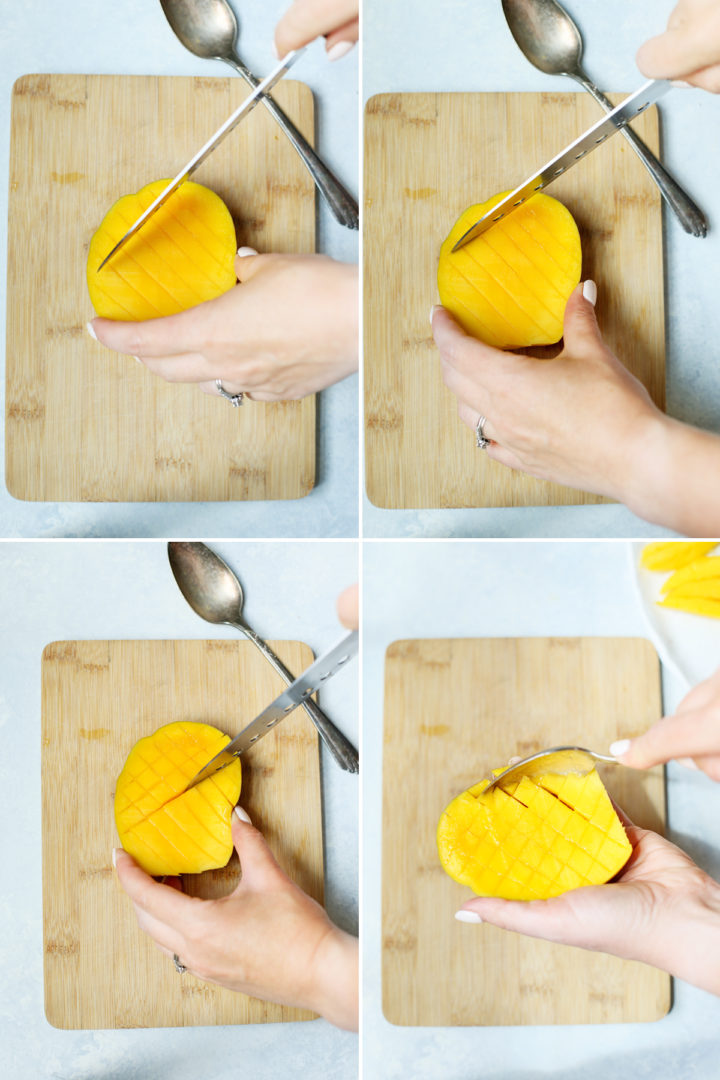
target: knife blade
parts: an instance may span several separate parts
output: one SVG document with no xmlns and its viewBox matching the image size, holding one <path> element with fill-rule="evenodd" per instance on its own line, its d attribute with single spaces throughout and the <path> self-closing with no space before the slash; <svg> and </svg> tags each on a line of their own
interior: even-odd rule
<svg viewBox="0 0 720 1080">
<path fill-rule="evenodd" d="M 305 51 L 305 47 L 288 53 L 271 72 L 224 122 L 133 224 L 98 266 L 97 273 L 121 249 L 130 238 L 138 232 L 183 182 L 187 180 L 212 152 L 238 124 L 258 103 L 261 97 L 274 86 Z"/>
<path fill-rule="evenodd" d="M 483 233 L 495 223 L 514 211 L 535 193 L 545 187 L 627 124 L 671 89 L 671 83 L 667 80 L 650 80 L 603 117 L 490 209 L 462 235 L 452 249 L 453 253 Z"/>
<path fill-rule="evenodd" d="M 186 791 L 223 768 L 260 739 L 339 671 L 358 651 L 358 631 L 353 631 L 315 661 L 251 722 L 199 771 L 186 786 Z"/>
</svg>

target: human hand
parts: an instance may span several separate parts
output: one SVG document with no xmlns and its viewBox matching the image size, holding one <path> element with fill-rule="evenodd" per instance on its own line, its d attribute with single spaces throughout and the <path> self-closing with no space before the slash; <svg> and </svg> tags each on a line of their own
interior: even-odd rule
<svg viewBox="0 0 720 1080">
<path fill-rule="evenodd" d="M 337 60 L 349 52 L 359 38 L 359 0 L 295 0 L 276 27 L 274 41 L 277 57 L 283 57 L 291 50 L 299 48 L 322 36 L 326 37 L 326 51 L 328 59 Z"/>
<path fill-rule="evenodd" d="M 134 323 L 95 318 L 90 325 L 97 339 L 112 350 L 135 356 L 153 372 L 169 381 L 195 382 L 206 392 L 217 394 L 215 379 L 220 379 L 228 393 L 244 392 L 255 401 L 295 400 L 328 387 L 357 370 L 357 268 L 319 255 L 259 255 L 254 253 L 236 256 L 235 269 L 241 284 L 217 298 L 172 316 Z"/>
<path fill-rule="evenodd" d="M 676 846 L 651 831 L 637 828 L 621 813 L 634 852 L 614 883 L 577 888 L 550 900 L 512 901 L 493 898 L 476 898 L 464 904 L 456 916 L 462 922 L 486 922 L 517 933 L 648 963 L 713 993 L 720 994 L 720 886 Z"/>
<path fill-rule="evenodd" d="M 637 53 L 636 61 L 641 72 L 648 77 L 680 80 L 714 93 L 720 93 L 720 4 L 715 0 L 680 0 L 669 17 L 667 30 L 643 44 Z"/>
<path fill-rule="evenodd" d="M 338 597 L 337 602 L 338 617 L 343 626 L 351 630 L 357 630 L 359 625 L 359 589 L 357 583 L 345 589 Z"/>
<path fill-rule="evenodd" d="M 232 819 L 233 840 L 241 862 L 242 878 L 232 894 L 218 900 L 203 900 L 183 895 L 177 877 L 162 885 L 146 874 L 122 848 L 114 849 L 113 858 L 119 882 L 132 901 L 140 928 L 150 935 L 166 956 L 178 956 L 189 972 L 203 980 L 259 998 L 291 1006 L 310 1008 L 341 1028 L 357 1030 L 357 941 L 331 923 L 325 911 L 287 877 L 278 865 L 260 832 L 251 825 L 246 813 L 237 806 Z"/>
<path fill-rule="evenodd" d="M 653 404 L 646 390 L 603 343 L 595 318 L 594 303 L 596 288 L 588 281 L 573 292 L 565 310 L 564 349 L 556 358 L 546 361 L 498 350 L 466 334 L 442 306 L 434 307 L 431 317 L 434 337 L 440 351 L 444 383 L 458 398 L 458 416 L 473 429 L 481 415 L 488 417 L 483 433 L 492 441 L 485 451 L 493 460 L 541 478 L 621 499 L 642 511 L 648 491 L 644 479 L 633 484 L 632 463 L 646 460 L 656 468 L 658 459 L 652 458 L 656 438 L 649 438 L 652 428 L 663 428 L 666 418 Z"/>
<path fill-rule="evenodd" d="M 610 752 L 625 765 L 632 768 L 645 769 L 674 759 L 683 764 L 702 770 L 713 780 L 720 781 L 720 669 L 709 678 L 698 684 L 681 701 L 675 714 L 661 718 L 644 733 L 630 740 L 621 740 L 611 745 Z"/>
</svg>

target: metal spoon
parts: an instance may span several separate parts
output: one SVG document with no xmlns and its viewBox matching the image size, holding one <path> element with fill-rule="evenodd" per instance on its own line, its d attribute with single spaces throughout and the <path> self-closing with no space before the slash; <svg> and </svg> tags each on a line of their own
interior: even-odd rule
<svg viewBox="0 0 720 1080">
<path fill-rule="evenodd" d="M 294 677 L 272 650 L 242 618 L 244 596 L 240 582 L 227 564 L 203 542 L 168 542 L 168 556 L 174 577 L 185 599 L 197 614 L 210 623 L 228 625 L 236 629 L 253 642 L 289 686 L 294 681 Z M 335 760 L 347 772 L 359 773 L 358 751 L 310 698 L 303 706 Z"/>
<path fill-rule="evenodd" d="M 555 0 L 502 0 L 503 9 L 509 28 L 517 44 L 526 57 L 535 67 L 548 74 L 569 76 L 583 86 L 607 112 L 614 106 L 591 81 L 581 66 L 583 43 L 578 27 L 562 6 Z M 620 129 L 640 158 L 668 204 L 675 213 L 685 231 L 697 237 L 705 237 L 707 233 L 707 221 L 702 211 L 672 177 L 651 151 L 629 127 Z"/>
<path fill-rule="evenodd" d="M 614 757 L 597 753 L 586 748 L 569 746 L 563 746 L 541 751 L 515 762 L 495 777 L 491 777 L 490 782 L 481 795 L 486 794 L 495 787 L 509 781 L 519 779 L 523 776 L 539 776 L 551 773 L 562 775 L 573 773 L 584 775 L 591 771 L 596 761 L 607 763 L 622 764 Z"/>
<path fill-rule="evenodd" d="M 232 66 L 254 89 L 260 82 L 242 62 L 235 50 L 238 27 L 236 17 L 226 0 L 160 0 L 165 15 L 176 36 L 189 51 L 202 58 L 222 60 Z M 284 132 L 301 158 L 334 216 L 341 224 L 352 229 L 359 228 L 359 214 L 357 202 L 319 157 L 304 137 L 270 96 L 262 96 L 262 102 Z"/>
</svg>

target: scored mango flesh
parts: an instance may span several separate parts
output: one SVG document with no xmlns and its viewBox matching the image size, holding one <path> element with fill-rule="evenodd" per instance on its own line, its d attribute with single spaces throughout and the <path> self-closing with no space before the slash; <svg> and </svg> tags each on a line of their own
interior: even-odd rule
<svg viewBox="0 0 720 1080">
<path fill-rule="evenodd" d="M 87 264 L 87 282 L 91 301 L 98 315 L 120 321 L 139 321 L 174 314 L 221 295 L 236 284 L 234 261 L 237 247 L 234 223 L 228 209 L 218 195 L 207 188 L 191 181 L 184 182 L 125 245 L 98 271 L 100 264 L 120 239 L 171 181 L 159 180 L 146 185 L 139 192 L 124 196 L 111 207 L 90 242 Z"/>
<path fill-rule="evenodd" d="M 438 288 L 442 305 L 451 312 L 466 332 L 496 348 L 519 348 L 556 343 L 562 336 L 565 307 L 572 292 L 579 282 L 581 271 L 581 248 L 578 230 L 571 213 L 554 198 L 537 192 L 521 206 L 454 253 L 452 247 L 468 229 L 508 192 L 502 192 L 485 202 L 468 208 L 456 222 L 441 248 L 438 267 Z"/>
<path fill-rule="evenodd" d="M 198 873 L 226 865 L 232 853 L 231 815 L 239 797 L 241 785 L 241 766 L 238 758 L 187 792 L 185 786 L 230 740 L 229 736 L 208 724 L 180 721 L 163 726 L 153 734 L 138 741 L 130 752 L 117 782 L 115 797 L 115 820 L 122 847 L 152 876 Z"/>
<path fill-rule="evenodd" d="M 603 884 L 615 876 L 626 863 L 632 851 L 623 826 L 595 769 L 586 774 L 548 775 L 531 778 L 526 776 L 493 789 L 486 797 L 482 794 L 489 781 L 484 780 L 455 798 L 442 813 L 436 834 L 442 868 L 456 881 L 471 888 L 477 895 L 516 900 L 547 899 L 579 886 Z"/>
</svg>

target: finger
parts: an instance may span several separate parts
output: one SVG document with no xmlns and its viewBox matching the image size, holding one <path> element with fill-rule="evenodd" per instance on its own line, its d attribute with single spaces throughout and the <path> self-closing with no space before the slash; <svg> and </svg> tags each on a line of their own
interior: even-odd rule
<svg viewBox="0 0 720 1080">
<path fill-rule="evenodd" d="M 687 80 L 689 84 L 696 87 L 715 94 L 720 93 L 720 65 L 714 65 L 688 75 Z"/>
<path fill-rule="evenodd" d="M 100 343 L 117 352 L 137 357 L 165 357 L 188 353 L 201 348 L 207 337 L 206 323 L 208 306 L 213 300 L 174 315 L 138 322 L 126 322 L 100 318 L 93 319 L 88 325 L 88 330 Z"/>
<path fill-rule="evenodd" d="M 347 55 L 354 47 L 359 37 L 359 21 L 354 19 L 326 36 L 326 54 L 329 61 L 336 61 Z"/>
<path fill-rule="evenodd" d="M 463 374 L 471 374 L 475 377 L 487 373 L 488 369 L 499 361 L 506 363 L 515 355 L 487 345 L 466 333 L 451 314 L 440 305 L 436 305 L 431 311 L 431 324 L 435 341 L 442 355 L 443 361 Z"/>
<path fill-rule="evenodd" d="M 496 442 L 491 442 L 485 449 L 486 455 L 494 461 L 516 471 L 522 471 L 526 472 L 530 475 L 534 475 L 533 471 L 512 451 Z"/>
<path fill-rule="evenodd" d="M 156 918 L 137 905 L 133 905 L 139 929 L 150 936 L 157 945 L 165 952 L 172 955 L 182 949 L 184 942 L 183 936 L 172 926 Z"/>
<path fill-rule="evenodd" d="M 513 901 L 494 898 L 476 898 L 464 904 L 456 914 L 457 921 L 468 922 L 487 922 L 503 929 L 555 942 L 574 943 L 572 939 L 574 927 L 569 916 L 567 903 L 560 897 L 548 900 L 522 901 Z"/>
<path fill-rule="evenodd" d="M 598 346 L 605 347 L 596 319 L 595 304 L 597 290 L 594 282 L 588 280 L 575 288 L 568 301 L 565 309 L 563 338 L 564 344 L 564 351 L 572 355 L 581 355 L 584 351 L 596 353 Z"/>
<path fill-rule="evenodd" d="M 277 25 L 274 40 L 276 50 L 279 57 L 285 56 L 290 50 L 299 48 L 309 43 L 319 36 L 326 35 L 356 19 L 358 12 L 358 0 L 296 0 Z"/>
<path fill-rule="evenodd" d="M 195 906 L 194 901 L 171 886 L 154 881 L 135 861 L 130 855 L 121 848 L 115 848 L 113 855 L 118 879 L 121 886 L 130 898 L 135 906 L 166 925 L 179 926 L 191 917 L 192 910 Z"/>
<path fill-rule="evenodd" d="M 234 893 L 239 894 L 247 890 L 254 891 L 270 890 L 288 881 L 286 876 L 279 866 L 260 831 L 251 824 L 247 813 L 239 806 L 234 809 L 232 817 L 232 833 L 234 845 L 240 861 L 242 877 Z"/>
<path fill-rule="evenodd" d="M 152 374 L 158 376 L 168 382 L 197 383 L 211 381 L 210 363 L 202 353 L 197 352 L 168 356 L 151 357 L 139 356 L 140 361 Z"/>
<path fill-rule="evenodd" d="M 337 599 L 337 605 L 338 617 L 343 626 L 349 629 L 358 629 L 359 621 L 359 587 L 357 583 L 348 587 L 340 593 Z"/>
<path fill-rule="evenodd" d="M 703 19 L 678 25 L 644 43 L 636 53 L 636 63 L 641 72 L 648 78 L 682 79 L 693 73 L 717 63 L 718 43 L 720 36 L 720 9 L 715 9 Z"/>
<path fill-rule="evenodd" d="M 235 258 L 234 266 L 236 275 L 241 284 L 253 277 L 266 261 L 273 257 L 266 255 L 259 255 L 256 250 L 250 247 L 240 247 Z"/>
<path fill-rule="evenodd" d="M 644 769 L 678 758 L 718 754 L 720 750 L 720 718 L 715 710 L 703 708 L 663 717 L 644 733 L 632 739 L 619 740 L 611 745 L 609 752 L 625 765 L 634 768 Z"/>
<path fill-rule="evenodd" d="M 482 414 L 471 406 L 460 400 L 457 410 L 459 419 L 468 427 L 477 432 L 477 424 Z M 495 434 L 495 430 L 491 420 L 486 417 L 482 427 L 483 436 L 490 441 L 494 441 Z"/>
</svg>

